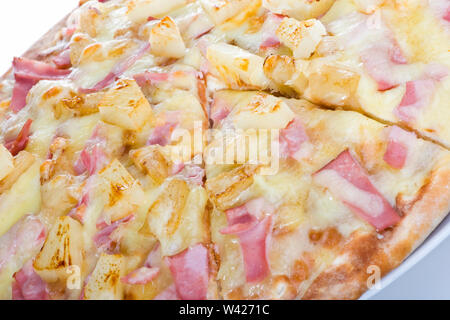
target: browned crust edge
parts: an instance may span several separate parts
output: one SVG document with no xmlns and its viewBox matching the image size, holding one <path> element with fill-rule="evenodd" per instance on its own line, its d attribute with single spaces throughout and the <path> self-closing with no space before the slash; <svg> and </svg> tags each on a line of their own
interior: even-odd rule
<svg viewBox="0 0 450 320">
<path fill-rule="evenodd" d="M 368 288 L 368 281 L 373 273 L 373 269 L 369 269 L 370 266 L 378 267 L 382 276 L 399 266 L 428 236 L 447 215 L 450 209 L 450 155 L 445 155 L 434 167 L 427 184 L 422 187 L 409 207 L 404 211 L 405 216 L 400 223 L 391 231 L 385 232 L 383 240 L 378 239 L 375 233 L 354 234 L 331 265 L 321 272 L 301 298 L 306 299 L 358 299 Z"/>
</svg>

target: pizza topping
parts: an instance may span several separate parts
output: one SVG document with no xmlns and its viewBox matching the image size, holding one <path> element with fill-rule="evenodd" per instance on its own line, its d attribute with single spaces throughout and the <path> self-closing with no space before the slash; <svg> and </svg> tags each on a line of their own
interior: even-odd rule
<svg viewBox="0 0 450 320">
<path fill-rule="evenodd" d="M 87 171 L 90 176 L 96 173 L 103 168 L 108 164 L 108 160 L 104 150 L 106 146 L 106 142 L 104 138 L 100 135 L 99 131 L 99 127 L 96 127 L 91 137 L 87 142 L 83 150 L 81 151 L 79 159 L 75 162 L 74 167 L 75 172 L 79 175 Z"/>
<path fill-rule="evenodd" d="M 412 121 L 417 118 L 422 108 L 423 108 L 429 103 L 434 91 L 435 86 L 435 82 L 429 78 L 425 80 L 416 80 L 407 82 L 405 86 L 405 93 L 400 103 L 397 107 L 394 112 L 397 117 L 398 118 L 403 121 L 408 122 Z"/>
<path fill-rule="evenodd" d="M 13 275 L 15 280 L 12 285 L 12 300 L 45 300 L 49 299 L 47 285 L 39 276 L 34 270 L 32 260 L 30 260 L 23 266 L 24 267 Z"/>
<path fill-rule="evenodd" d="M 199 166 L 194 164 L 187 164 L 189 165 L 184 165 L 182 170 L 177 173 L 177 174 L 181 175 L 184 179 L 190 182 L 198 185 L 203 186 L 203 180 L 205 176 L 205 170 Z"/>
<path fill-rule="evenodd" d="M 362 218 L 368 222 L 378 230 L 383 230 L 397 223 L 400 219 L 400 217 L 388 202 L 372 184 L 364 169 L 360 165 L 351 154 L 349 150 L 342 152 L 339 156 L 317 172 L 313 176 L 315 183 L 328 189 L 353 211 Z"/>
<path fill-rule="evenodd" d="M 17 137 L 13 140 L 10 141 L 6 141 L 4 146 L 6 147 L 13 156 L 15 156 L 21 151 L 25 149 L 28 143 L 30 134 L 30 128 L 32 123 L 32 119 L 28 119 L 23 126 Z"/>
<path fill-rule="evenodd" d="M 72 65 L 70 57 L 70 48 L 63 50 L 61 53 L 54 58 L 53 58 L 52 62 L 56 65 L 58 69 L 67 69 L 71 67 Z"/>
<path fill-rule="evenodd" d="M 34 216 L 29 215 L 22 219 L 18 222 L 10 229 L 6 233 L 0 237 L 0 271 L 7 265 L 14 256 L 27 257 L 34 252 L 41 248 L 46 238 L 46 229 L 42 222 Z"/>
<path fill-rule="evenodd" d="M 136 51 L 120 61 L 114 67 L 106 76 L 106 77 L 90 88 L 80 88 L 80 93 L 92 93 L 97 92 L 109 86 L 126 71 L 132 66 L 141 58 L 146 54 L 150 47 L 150 43 L 142 43 Z"/>
<path fill-rule="evenodd" d="M 300 119 L 296 118 L 290 122 L 287 127 L 280 131 L 280 155 L 284 157 L 294 157 L 295 155 L 300 149 L 303 143 L 309 140 L 308 136 Z"/>
<path fill-rule="evenodd" d="M 224 119 L 228 116 L 230 112 L 229 108 L 230 108 L 225 100 L 221 98 L 217 95 L 215 95 L 214 99 L 211 106 L 211 109 L 210 114 L 211 112 L 210 118 L 214 121 L 214 125 L 217 125 L 220 121 Z"/>
<path fill-rule="evenodd" d="M 263 36 L 262 41 L 260 45 L 260 50 L 265 50 L 271 48 L 276 48 L 280 46 L 281 42 L 276 33 L 277 28 L 285 17 L 281 15 L 276 14 L 269 12 L 265 20 L 261 30 Z"/>
<path fill-rule="evenodd" d="M 281 42 L 292 50 L 295 59 L 308 59 L 314 51 L 324 35 L 326 35 L 326 30 L 322 23 L 318 20 L 314 19 L 303 21 L 299 21 L 292 18 L 284 18 L 277 29 L 276 33 Z"/>
<path fill-rule="evenodd" d="M 387 148 L 383 158 L 390 166 L 397 169 L 402 169 L 407 159 L 409 146 L 417 139 L 414 133 L 408 132 L 396 126 L 390 128 Z"/>
<path fill-rule="evenodd" d="M 184 300 L 204 300 L 207 298 L 207 294 L 209 277 L 209 268 L 208 249 L 202 244 L 197 244 L 176 255 L 167 258 L 168 263 L 175 282 L 176 290 L 179 297 Z"/>
<path fill-rule="evenodd" d="M 141 285 L 146 284 L 150 282 L 158 276 L 159 272 L 159 268 L 154 268 L 142 267 L 133 271 L 126 276 L 121 278 L 121 281 L 124 283 L 133 285 L 137 284 Z"/>
<path fill-rule="evenodd" d="M 134 219 L 134 215 L 130 215 L 118 220 L 113 222 L 109 225 L 102 221 L 97 224 L 97 228 L 101 230 L 95 234 L 93 240 L 97 248 L 107 251 L 111 251 L 114 240 L 110 237 L 116 229 L 120 226 L 129 222 Z"/>
<path fill-rule="evenodd" d="M 228 224 L 229 226 L 219 231 L 223 234 L 234 234 L 238 236 L 242 251 L 244 260 L 244 264 L 247 282 L 258 282 L 264 279 L 269 273 L 269 267 L 267 250 L 272 224 L 271 214 L 274 210 L 263 198 L 259 198 L 249 201 L 244 205 L 226 211 Z"/>
<path fill-rule="evenodd" d="M 402 79 L 400 77 L 396 77 L 395 66 L 398 65 L 402 65 L 408 63 L 401 51 L 400 47 L 392 41 L 386 40 L 369 47 L 362 52 L 361 59 L 369 75 L 377 82 L 378 90 L 383 91 L 391 89 L 402 83 Z"/>
<path fill-rule="evenodd" d="M 26 104 L 26 98 L 28 93 L 35 84 L 41 80 L 57 80 L 66 78 L 72 71 L 57 69 L 50 65 L 43 62 L 41 62 L 24 58 L 14 58 L 13 63 L 13 67 L 15 83 L 11 100 L 11 109 L 16 113 L 22 109 Z"/>
<path fill-rule="evenodd" d="M 171 142 L 171 137 L 173 130 L 177 127 L 179 123 L 176 121 L 169 121 L 171 120 L 167 121 L 163 124 L 156 127 L 153 131 L 147 143 L 147 145 L 158 145 L 165 146 Z"/>
<path fill-rule="evenodd" d="M 171 74 L 169 73 L 159 73 L 146 71 L 146 72 L 134 75 L 134 78 L 138 84 L 142 87 L 148 84 L 154 85 L 160 82 L 168 81 L 170 78 Z"/>
<path fill-rule="evenodd" d="M 149 41 L 151 46 L 151 50 L 153 54 L 170 58 L 180 58 L 184 56 L 186 49 L 185 45 L 177 25 L 173 19 L 167 16 L 160 21 L 151 29 L 150 34 Z"/>
<path fill-rule="evenodd" d="M 154 300 L 181 300 L 177 293 L 177 290 L 175 285 L 173 284 L 167 288 L 155 297 Z"/>
</svg>

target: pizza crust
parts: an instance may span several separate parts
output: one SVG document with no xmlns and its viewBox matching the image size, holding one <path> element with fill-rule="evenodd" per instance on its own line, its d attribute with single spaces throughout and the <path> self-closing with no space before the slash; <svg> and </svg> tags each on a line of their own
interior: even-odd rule
<svg viewBox="0 0 450 320">
<path fill-rule="evenodd" d="M 358 299 L 368 288 L 367 283 L 369 278 L 373 273 L 368 270 L 369 266 L 376 266 L 380 268 L 381 276 L 385 276 L 389 272 L 398 266 L 419 246 L 447 215 L 450 210 L 450 195 L 449 191 L 450 171 L 450 156 L 446 156 L 435 166 L 427 184 L 423 186 L 416 197 L 404 211 L 405 216 L 397 226 L 391 231 L 386 231 L 382 240 L 378 239 L 374 233 L 364 233 L 354 234 L 334 261 L 332 265 L 318 275 L 301 299 Z"/>
</svg>

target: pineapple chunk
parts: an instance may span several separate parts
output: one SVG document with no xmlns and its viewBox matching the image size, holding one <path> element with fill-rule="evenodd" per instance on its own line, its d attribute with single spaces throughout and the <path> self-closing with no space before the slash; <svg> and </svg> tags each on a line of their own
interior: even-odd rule
<svg viewBox="0 0 450 320">
<path fill-rule="evenodd" d="M 216 43 L 209 46 L 207 50 L 207 58 L 214 70 L 215 75 L 222 79 L 229 87 L 241 89 L 243 87 L 258 89 L 263 89 L 268 88 L 270 82 L 264 74 L 263 70 L 264 60 L 262 57 L 253 54 L 236 46 L 231 45 L 224 43 Z"/>
<path fill-rule="evenodd" d="M 147 229 L 159 239 L 163 256 L 170 256 L 179 253 L 194 244 L 205 241 L 207 236 L 207 228 L 205 219 L 206 215 L 207 193 L 202 187 L 196 187 L 190 190 L 186 181 L 176 179 L 172 179 L 165 184 L 160 195 L 152 205 L 148 212 L 147 222 L 143 231 Z"/>
<path fill-rule="evenodd" d="M 279 85 L 286 85 L 287 82 L 293 78 L 295 71 L 295 64 L 294 59 L 288 56 L 282 55 L 269 55 L 264 62 L 264 67 L 263 65 L 265 75 Z"/>
<path fill-rule="evenodd" d="M 41 205 L 40 178 L 40 167 L 38 161 L 33 160 L 32 164 L 28 166 L 26 170 L 21 171 L 20 175 L 11 187 L 0 195 L 0 236 L 2 235 L 25 214 L 34 213 L 39 212 Z M 15 168 L 13 172 L 1 182 L 2 183 L 17 170 L 17 165 L 15 162 Z"/>
<path fill-rule="evenodd" d="M 127 2 L 127 13 L 130 20 L 137 23 L 142 23 L 147 21 L 148 17 L 152 17 L 159 18 L 163 16 L 169 12 L 178 8 L 182 6 L 188 2 L 187 0 L 169 0 L 171 1 L 163 0 L 133 0 Z"/>
<path fill-rule="evenodd" d="M 311 67 L 308 77 L 310 81 L 305 93 L 305 97 L 309 99 L 313 102 L 332 106 L 353 107 L 358 108 L 358 103 L 355 97 L 358 86 L 359 85 L 360 75 L 356 72 L 344 66 L 340 66 L 327 64 L 320 64 Z"/>
<path fill-rule="evenodd" d="M 289 16 L 299 20 L 304 20 L 312 18 L 317 18 L 326 13 L 334 3 L 337 0 L 318 0 L 314 1 L 310 0 L 263 0 L 263 7 L 275 13 Z"/>
<path fill-rule="evenodd" d="M 258 172 L 258 167 L 245 165 L 246 166 L 241 166 L 229 171 L 221 173 L 213 178 L 208 179 L 205 186 L 210 197 L 218 209 L 224 210 L 243 204 L 252 197 L 250 187 L 253 185 L 254 181 L 253 175 Z"/>
<path fill-rule="evenodd" d="M 326 29 L 319 20 L 312 19 L 301 21 L 291 18 L 285 18 L 277 28 L 276 33 L 281 42 L 292 50 L 295 59 L 308 59 L 316 49 L 322 38 L 322 36 L 326 35 Z"/>
<path fill-rule="evenodd" d="M 72 266 L 77 266 L 83 271 L 83 246 L 82 227 L 80 223 L 68 216 L 58 217 L 58 219 L 50 231 L 42 249 L 36 258 L 33 265 L 35 270 L 45 282 L 65 281 L 70 274 L 67 269 Z"/>
<path fill-rule="evenodd" d="M 135 80 L 124 79 L 117 82 L 116 86 L 108 90 L 108 91 L 103 97 L 99 104 L 99 108 L 102 119 L 106 122 L 116 125 L 125 129 L 138 131 L 148 122 L 152 120 L 153 116 L 153 112 L 151 107 Z"/>
<path fill-rule="evenodd" d="M 186 49 L 184 42 L 179 31 L 178 27 L 173 19 L 167 16 L 163 19 L 153 27 L 150 33 L 149 40 L 151 47 L 152 53 L 156 55 L 161 56 L 172 58 L 180 58 L 184 56 Z"/>
<path fill-rule="evenodd" d="M 84 290 L 84 299 L 89 300 L 119 300 L 123 299 L 123 285 L 119 278 L 125 275 L 125 258 L 121 255 L 114 255 L 102 254 L 99 259 L 93 272 Z"/>
<path fill-rule="evenodd" d="M 152 145 L 150 146 L 144 147 L 130 152 L 130 156 L 133 160 L 137 167 L 143 171 L 157 184 L 161 184 L 169 175 L 169 164 L 165 156 L 162 151 L 162 147 L 158 145 Z"/>
<path fill-rule="evenodd" d="M 13 171 L 14 167 L 13 158 L 10 152 L 1 144 L 0 145 L 0 181 Z"/>
<path fill-rule="evenodd" d="M 285 102 L 278 98 L 264 93 L 256 93 L 251 99 L 249 103 L 241 107 L 239 106 L 233 109 L 232 116 L 233 122 L 236 128 L 244 129 L 280 129 L 284 128 L 294 119 L 295 115 Z"/>
<path fill-rule="evenodd" d="M 252 4 L 254 4 L 253 0 L 201 0 L 201 3 L 204 9 L 210 16 L 214 23 L 217 25 L 221 24 L 231 19 L 252 7 Z"/>
<path fill-rule="evenodd" d="M 113 160 L 109 165 L 99 172 L 98 176 L 101 181 L 101 188 L 103 193 L 107 195 L 108 199 L 103 211 L 103 216 L 107 222 L 114 222 L 134 213 L 145 200 L 145 195 L 138 181 L 136 181 L 122 164 L 117 160 Z"/>
</svg>

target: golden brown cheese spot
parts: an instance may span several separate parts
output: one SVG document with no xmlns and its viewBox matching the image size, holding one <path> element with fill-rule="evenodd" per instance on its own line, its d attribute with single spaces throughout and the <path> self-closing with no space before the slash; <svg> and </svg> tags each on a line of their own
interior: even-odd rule
<svg viewBox="0 0 450 320">
<path fill-rule="evenodd" d="M 325 247 L 330 249 L 338 245 L 343 239 L 343 237 L 338 230 L 334 227 L 329 227 L 323 230 L 319 230 L 311 229 L 309 232 L 309 238 L 311 242 L 315 244 L 319 244 Z"/>
<path fill-rule="evenodd" d="M 300 283 L 308 279 L 310 274 L 309 265 L 305 260 L 301 259 L 297 260 L 296 260 L 293 266 L 291 276 L 290 278 L 296 283 Z"/>
<path fill-rule="evenodd" d="M 59 87 L 54 87 L 46 91 L 42 96 L 42 98 L 44 101 L 56 96 L 62 92 L 62 89 Z"/>
</svg>

